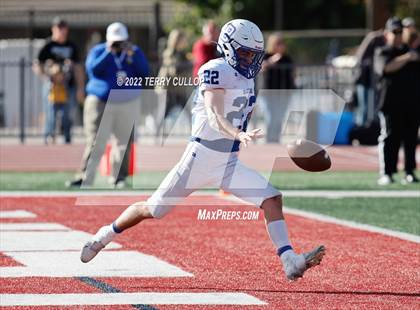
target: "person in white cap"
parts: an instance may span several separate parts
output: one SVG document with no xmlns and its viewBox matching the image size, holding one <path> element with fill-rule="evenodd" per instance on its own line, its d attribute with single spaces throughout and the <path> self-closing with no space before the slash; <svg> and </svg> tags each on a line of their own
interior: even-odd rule
<svg viewBox="0 0 420 310">
<path fill-rule="evenodd" d="M 409 39 L 412 34 L 417 32 L 415 21 L 412 17 L 407 17 L 402 20 L 403 32 L 403 39 L 404 43 L 408 44 Z"/>
<path fill-rule="evenodd" d="M 108 25 L 106 33 L 106 42 L 98 44 L 91 49 L 86 60 L 86 69 L 89 80 L 86 87 L 87 96 L 84 105 L 84 129 L 86 137 L 86 147 L 83 155 L 80 174 L 72 181 L 65 183 L 69 187 L 79 187 L 83 185 L 89 186 L 93 183 L 96 169 L 104 150 L 109 136 L 113 133 L 114 139 L 113 150 L 111 154 L 112 174 L 112 181 L 116 187 L 123 187 L 128 173 L 128 158 L 126 150 L 130 149 L 130 142 L 127 147 L 127 130 L 131 133 L 132 128 L 126 126 L 133 113 L 132 107 L 129 103 L 137 99 L 141 92 L 131 91 L 141 88 L 141 83 L 125 83 L 126 79 L 146 77 L 149 73 L 149 67 L 145 56 L 139 47 L 130 43 L 128 31 L 125 25 L 119 22 Z M 107 112 L 106 118 L 101 124 L 106 104 L 111 105 Z M 110 96 L 111 90 L 127 90 L 114 95 Z M 101 125 L 101 135 L 96 136 Z M 93 152 L 94 147 L 98 149 Z"/>
</svg>

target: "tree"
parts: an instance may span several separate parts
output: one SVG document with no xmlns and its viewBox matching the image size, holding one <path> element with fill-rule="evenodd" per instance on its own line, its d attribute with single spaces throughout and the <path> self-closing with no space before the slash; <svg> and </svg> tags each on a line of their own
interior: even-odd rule
<svg viewBox="0 0 420 310">
<path fill-rule="evenodd" d="M 206 20 L 211 19 L 215 21 L 220 27 L 229 20 L 233 18 L 235 9 L 235 2 L 232 0 L 210 0 L 206 1 L 188 0 L 177 0 L 177 1 L 188 5 L 188 10 L 184 10 L 176 14 L 172 22 L 167 26 L 168 30 L 176 28 L 182 29 L 191 37 L 198 37 L 201 33 L 202 26 Z"/>
</svg>

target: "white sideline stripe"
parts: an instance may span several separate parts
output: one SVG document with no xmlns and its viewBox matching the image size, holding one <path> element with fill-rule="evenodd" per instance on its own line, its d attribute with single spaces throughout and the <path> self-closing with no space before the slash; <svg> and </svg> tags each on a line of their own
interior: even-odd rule
<svg viewBox="0 0 420 310">
<path fill-rule="evenodd" d="M 318 198 L 358 198 L 362 197 L 369 198 L 420 198 L 420 191 L 396 191 L 398 190 L 390 191 L 335 191 L 313 190 L 284 190 L 286 191 L 281 191 L 284 197 L 289 197 Z M 223 197 L 229 200 L 248 204 L 240 199 L 232 195 L 228 195 Z"/>
<path fill-rule="evenodd" d="M 347 197 L 351 198 L 358 197 L 377 198 L 381 197 L 412 198 L 420 198 L 420 191 L 410 190 L 363 190 L 359 191 L 347 190 L 285 190 L 281 192 L 286 196 L 293 197 L 316 197 L 339 198 L 343 198 Z M 15 197 L 63 197 L 106 196 L 128 196 L 149 195 L 153 193 L 153 190 L 114 191 L 89 191 L 84 191 L 0 191 L 0 198 Z M 209 190 L 207 191 L 197 191 L 192 194 L 193 196 L 208 195 L 218 195 L 219 190 Z"/>
<path fill-rule="evenodd" d="M 266 303 L 253 296 L 243 293 L 164 293 L 146 292 L 144 293 L 107 293 L 99 294 L 95 293 L 85 294 L 0 294 L 1 306 L 59 306 L 82 305 L 118 305 L 141 304 L 164 305 L 266 305 Z"/>
<path fill-rule="evenodd" d="M 0 198 L 17 197 L 72 197 L 97 196 L 129 196 L 150 195 L 154 193 L 155 189 L 137 189 L 139 190 L 134 189 L 129 191 L 119 191 L 111 189 L 107 190 L 89 190 L 67 191 L 0 191 Z M 219 189 L 209 189 L 207 190 L 198 190 L 192 193 L 190 196 L 213 195 L 219 193 Z"/>
<path fill-rule="evenodd" d="M 389 198 L 420 198 L 420 191 L 407 191 L 403 190 L 399 191 L 397 190 L 385 191 L 372 191 L 368 190 L 364 191 L 338 191 L 316 190 L 301 190 L 292 190 L 288 191 L 282 191 L 283 195 L 289 197 L 315 197 L 338 198 L 352 198 L 356 197 L 377 198 L 382 198 L 380 197 Z"/>
<path fill-rule="evenodd" d="M 36 216 L 35 214 L 24 210 L 12 210 L 10 211 L 0 211 L 0 218 L 4 219 L 5 218 L 35 218 Z"/>
<path fill-rule="evenodd" d="M 304 217 L 320 221 L 348 227 L 352 228 L 371 232 L 378 233 L 389 236 L 398 238 L 403 240 L 410 241 L 417 243 L 420 243 L 420 236 L 412 234 L 396 231 L 375 226 L 366 224 L 359 223 L 347 220 L 344 220 L 333 217 L 312 212 L 295 209 L 294 208 L 284 207 L 285 214 L 287 213 Z M 246 205 L 252 205 L 234 196 L 231 195 L 223 197 L 227 200 L 240 203 Z"/>
<path fill-rule="evenodd" d="M 37 232 L 29 231 L 5 231 L 0 234 L 0 251 L 4 252 L 27 251 L 68 251 L 72 250 L 79 251 L 82 245 L 87 241 L 91 239 L 92 235 L 83 231 L 72 230 L 70 231 L 35 231 Z M 118 249 L 122 247 L 119 243 L 112 242 L 108 244 L 105 250 L 114 249 Z"/>
<path fill-rule="evenodd" d="M 343 226 L 352 228 L 381 234 L 417 243 L 420 243 L 420 236 L 416 235 L 392 230 L 366 224 L 363 224 L 347 220 L 343 220 L 333 217 L 316 213 L 305 211 L 287 207 L 284 207 L 284 211 L 289 214 L 295 215 L 324 222 Z"/>
<path fill-rule="evenodd" d="M 41 231 L 51 231 L 49 230 L 58 231 L 56 230 L 63 231 L 67 231 L 71 229 L 63 225 L 56 223 L 0 223 L 0 231 L 30 231 L 34 230 Z"/>
</svg>

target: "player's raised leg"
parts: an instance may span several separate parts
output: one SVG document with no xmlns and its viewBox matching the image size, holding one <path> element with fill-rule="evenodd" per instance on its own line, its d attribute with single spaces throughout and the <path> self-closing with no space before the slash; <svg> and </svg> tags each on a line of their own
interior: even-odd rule
<svg viewBox="0 0 420 310">
<path fill-rule="evenodd" d="M 86 243 L 82 249 L 80 258 L 82 262 L 89 262 L 108 244 L 120 233 L 136 225 L 145 219 L 156 218 L 158 219 L 163 217 L 178 203 L 193 192 L 197 188 L 204 186 L 206 182 L 206 178 L 189 177 L 193 174 L 199 176 L 204 174 L 201 171 L 201 166 L 206 167 L 206 163 L 193 165 L 198 151 L 191 143 L 187 148 L 179 163 L 171 170 L 162 182 L 159 187 L 147 201 L 141 202 L 137 202 L 131 205 L 111 224 L 101 227 L 91 240 Z M 193 167 L 198 170 L 196 172 Z"/>
<path fill-rule="evenodd" d="M 285 222 L 282 210 L 282 198 L 280 195 L 264 200 L 261 207 L 263 209 L 268 233 L 277 250 L 277 254 L 280 256 L 286 276 L 290 280 L 295 280 L 300 277 L 302 277 L 304 272 L 308 269 L 319 264 L 321 261 L 325 253 L 325 246 L 318 246 L 309 252 L 301 254 L 297 254 L 294 252 L 288 237 L 288 232 L 286 222 Z"/>
<path fill-rule="evenodd" d="M 137 224 L 146 219 L 153 218 L 153 217 L 147 206 L 144 205 L 144 202 L 137 202 L 128 207 L 112 224 L 101 227 L 91 240 L 86 243 L 82 249 L 80 260 L 85 263 L 93 259 L 103 248 L 113 240 L 116 235 L 129 228 Z"/>
</svg>

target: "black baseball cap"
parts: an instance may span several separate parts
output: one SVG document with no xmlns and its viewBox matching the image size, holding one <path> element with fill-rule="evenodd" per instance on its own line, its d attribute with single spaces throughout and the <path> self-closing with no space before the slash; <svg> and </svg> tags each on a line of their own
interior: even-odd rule
<svg viewBox="0 0 420 310">
<path fill-rule="evenodd" d="M 58 16 L 57 16 L 53 18 L 52 22 L 52 26 L 64 27 L 68 27 L 68 24 L 66 20 Z"/>
<path fill-rule="evenodd" d="M 401 19 L 397 17 L 392 17 L 388 19 L 385 25 L 385 30 L 392 32 L 396 30 L 402 30 L 403 26 L 402 25 Z"/>
</svg>

